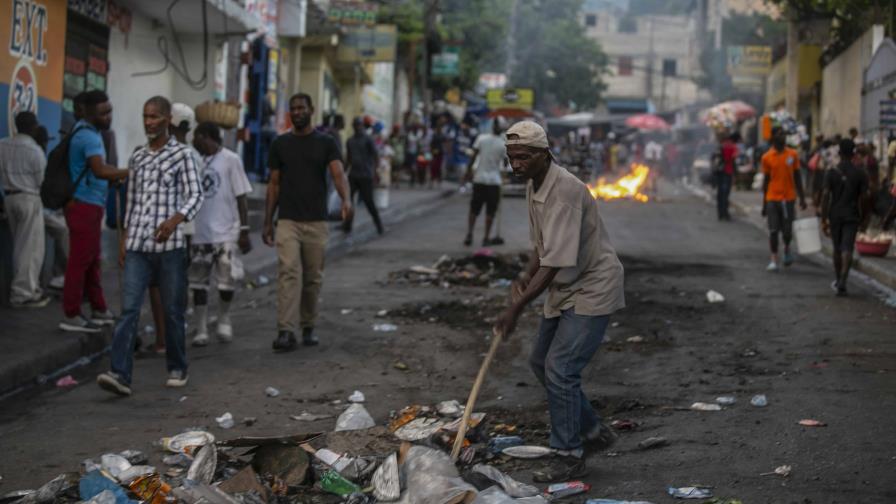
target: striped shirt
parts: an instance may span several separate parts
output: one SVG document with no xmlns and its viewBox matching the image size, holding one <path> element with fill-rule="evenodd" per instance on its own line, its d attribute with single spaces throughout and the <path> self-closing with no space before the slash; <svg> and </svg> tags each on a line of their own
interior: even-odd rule
<svg viewBox="0 0 896 504">
<path fill-rule="evenodd" d="M 17 192 L 40 195 L 40 187 L 43 180 L 46 164 L 46 157 L 42 149 L 33 138 L 25 134 L 15 134 L 17 135 L 0 140 L 0 190 L 7 192 Z"/>
<path fill-rule="evenodd" d="M 166 220 L 180 212 L 188 220 L 193 219 L 200 207 L 203 200 L 196 162 L 188 146 L 180 144 L 172 135 L 161 149 L 154 151 L 147 146 L 140 147 L 130 156 L 125 225 L 127 232 L 126 249 L 130 251 L 153 253 L 159 253 L 186 247 L 182 225 L 178 227 L 165 243 L 157 243 L 154 237 L 155 230 Z"/>
</svg>

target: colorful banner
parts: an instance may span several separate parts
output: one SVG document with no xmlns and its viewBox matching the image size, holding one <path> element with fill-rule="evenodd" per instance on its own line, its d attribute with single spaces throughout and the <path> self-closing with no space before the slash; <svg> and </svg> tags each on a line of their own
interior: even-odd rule
<svg viewBox="0 0 896 504">
<path fill-rule="evenodd" d="M 8 48 L 0 53 L 0 96 L 4 101 L 0 116 L 0 138 L 8 136 L 14 131 L 14 119 L 16 114 L 22 111 L 31 111 L 37 114 L 40 122 L 48 129 L 51 137 L 57 137 L 60 125 L 66 24 L 66 0 L 0 0 L 0 39 Z"/>
</svg>

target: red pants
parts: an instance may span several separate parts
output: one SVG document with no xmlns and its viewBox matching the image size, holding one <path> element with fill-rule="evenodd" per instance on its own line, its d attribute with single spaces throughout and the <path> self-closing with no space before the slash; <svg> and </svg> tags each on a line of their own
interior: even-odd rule
<svg viewBox="0 0 896 504">
<path fill-rule="evenodd" d="M 64 209 L 65 218 L 69 231 L 70 249 L 66 271 L 63 295 L 63 306 L 66 317 L 74 317 L 81 313 L 81 305 L 85 295 L 94 311 L 105 311 L 107 307 L 101 284 L 101 228 L 104 209 L 100 206 L 74 201 Z"/>
</svg>

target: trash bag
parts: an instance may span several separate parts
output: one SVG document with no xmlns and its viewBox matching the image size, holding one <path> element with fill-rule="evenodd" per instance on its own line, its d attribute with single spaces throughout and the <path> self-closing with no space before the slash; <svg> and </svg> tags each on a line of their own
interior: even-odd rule
<svg viewBox="0 0 896 504">
<path fill-rule="evenodd" d="M 131 465 L 125 457 L 117 454 L 105 454 L 101 456 L 101 465 L 103 470 L 118 480 L 121 474 L 131 468 Z"/>
<path fill-rule="evenodd" d="M 473 467 L 472 471 L 483 475 L 498 485 L 511 497 L 529 497 L 541 494 L 540 490 L 532 485 L 525 484 L 515 480 L 492 466 L 483 464 L 478 464 Z"/>
<path fill-rule="evenodd" d="M 376 471 L 372 478 L 371 483 L 374 488 L 373 494 L 379 502 L 391 502 L 397 500 L 400 496 L 400 481 L 397 457 L 396 453 L 391 453 L 384 461 Z"/>
<path fill-rule="evenodd" d="M 70 472 L 61 474 L 52 480 L 46 483 L 36 490 L 25 496 L 17 502 L 23 504 L 46 504 L 58 502 L 60 496 L 79 484 L 79 474 L 75 472 Z"/>
<path fill-rule="evenodd" d="M 214 475 L 217 463 L 217 451 L 215 445 L 205 445 L 197 452 L 195 457 L 187 472 L 187 479 L 195 484 L 202 484 L 207 485 L 211 483 Z"/>
<path fill-rule="evenodd" d="M 375 422 L 361 403 L 353 403 L 337 418 L 335 431 L 360 430 L 370 428 L 375 426 Z"/>
<path fill-rule="evenodd" d="M 129 504 L 135 502 L 128 498 L 126 493 L 117 483 L 106 477 L 98 470 L 94 470 L 85 475 L 79 482 L 79 495 L 82 500 L 89 500 L 98 495 L 104 491 L 111 491 L 116 497 L 115 504 Z"/>
<path fill-rule="evenodd" d="M 116 504 L 117 498 L 115 494 L 110 490 L 104 490 L 89 500 L 84 502 L 83 504 Z"/>
<path fill-rule="evenodd" d="M 493 486 L 479 493 L 473 503 L 474 504 L 515 504 L 516 500 L 496 486 Z"/>
<path fill-rule="evenodd" d="M 401 479 L 406 490 L 402 494 L 400 504 L 455 504 L 460 503 L 471 504 L 475 498 L 477 493 L 475 488 L 460 478 L 456 468 L 447 454 L 441 451 L 421 446 L 412 446 L 408 451 L 400 472 Z"/>
</svg>

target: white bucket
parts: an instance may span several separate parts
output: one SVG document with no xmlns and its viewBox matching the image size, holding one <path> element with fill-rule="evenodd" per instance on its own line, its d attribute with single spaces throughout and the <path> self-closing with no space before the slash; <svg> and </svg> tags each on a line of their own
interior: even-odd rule
<svg viewBox="0 0 896 504">
<path fill-rule="evenodd" d="M 389 188 L 376 188 L 373 192 L 374 203 L 378 209 L 382 210 L 388 208 L 389 204 Z"/>
<path fill-rule="evenodd" d="M 815 217 L 794 220 L 793 228 L 796 239 L 798 253 L 804 255 L 816 253 L 821 251 L 821 243 L 819 231 L 819 220 Z"/>
</svg>

